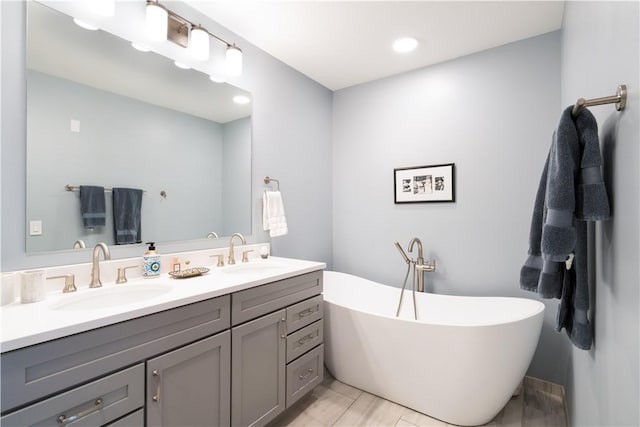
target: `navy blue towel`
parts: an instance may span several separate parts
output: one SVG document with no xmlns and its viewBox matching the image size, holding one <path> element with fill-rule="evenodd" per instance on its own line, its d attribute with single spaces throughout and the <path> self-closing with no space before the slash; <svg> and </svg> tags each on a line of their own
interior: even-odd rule
<svg viewBox="0 0 640 427">
<path fill-rule="evenodd" d="M 90 186 L 80 185 L 79 188 L 80 202 L 81 216 L 84 228 L 90 228 L 106 226 L 106 208 L 104 187 L 98 186 Z"/>
<path fill-rule="evenodd" d="M 557 298 L 561 300 L 556 327 L 559 332 L 564 328 L 575 346 L 584 350 L 590 349 L 593 342 L 593 333 L 590 308 L 588 240 L 587 221 L 607 220 L 610 216 L 610 208 L 606 188 L 600 171 L 601 159 L 597 122 L 595 118 L 587 108 L 581 108 L 575 118 L 572 114 L 573 106 L 568 106 L 563 112 L 546 160 L 535 199 L 530 231 L 528 256 L 521 270 L 520 288 L 539 293 L 542 298 Z M 574 256 L 572 266 L 565 263 L 570 258 Z"/>
<path fill-rule="evenodd" d="M 113 188 L 113 202 L 114 222 L 115 244 L 129 244 L 142 242 L 141 237 L 141 209 L 143 190 L 127 188 Z"/>
</svg>

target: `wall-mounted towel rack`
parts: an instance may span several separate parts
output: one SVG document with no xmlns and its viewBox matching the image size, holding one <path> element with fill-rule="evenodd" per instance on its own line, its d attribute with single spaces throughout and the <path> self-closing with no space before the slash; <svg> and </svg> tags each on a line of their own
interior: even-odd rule
<svg viewBox="0 0 640 427">
<path fill-rule="evenodd" d="M 623 84 L 618 86 L 616 94 L 617 95 L 605 97 L 586 100 L 583 98 L 579 98 L 576 102 L 574 106 L 572 111 L 572 115 L 575 116 L 582 107 L 586 107 L 591 106 L 615 103 L 616 111 L 622 111 L 626 107 L 627 91 L 627 86 Z"/>
<path fill-rule="evenodd" d="M 70 192 L 72 191 L 79 190 L 80 186 L 78 185 L 74 185 L 66 184 L 65 186 L 65 190 Z M 104 188 L 105 192 L 111 192 L 112 190 L 112 188 L 108 188 L 106 187 Z M 144 193 L 146 193 L 146 190 L 143 190 Z M 165 192 L 165 196 L 166 198 L 166 194 Z"/>
<path fill-rule="evenodd" d="M 272 178 L 268 177 L 270 176 L 265 176 L 264 179 L 264 183 L 267 184 L 271 184 L 269 183 L 274 182 L 277 184 L 275 190 L 278 191 L 280 190 L 279 185 L 279 180 Z"/>
</svg>

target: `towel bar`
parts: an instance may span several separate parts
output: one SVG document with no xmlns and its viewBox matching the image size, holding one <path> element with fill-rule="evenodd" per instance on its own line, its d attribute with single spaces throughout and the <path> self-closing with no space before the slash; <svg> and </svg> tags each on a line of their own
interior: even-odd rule
<svg viewBox="0 0 640 427">
<path fill-rule="evenodd" d="M 271 184 L 269 183 L 274 182 L 277 184 L 276 187 L 276 191 L 278 191 L 280 190 L 279 185 L 279 180 L 272 178 L 268 177 L 270 176 L 265 176 L 264 179 L 264 183 L 267 184 Z"/>
<path fill-rule="evenodd" d="M 621 111 L 625 109 L 626 105 L 627 93 L 627 86 L 623 84 L 618 86 L 616 94 L 617 95 L 605 97 L 586 100 L 583 98 L 579 98 L 576 102 L 573 108 L 572 112 L 572 116 L 576 116 L 580 108 L 584 107 L 607 104 L 616 103 L 616 111 Z"/>
<path fill-rule="evenodd" d="M 80 185 L 74 185 L 66 184 L 65 186 L 65 190 L 68 191 L 73 192 L 71 191 L 79 190 Z M 104 188 L 105 192 L 111 192 L 112 190 L 112 188 L 108 188 L 106 187 Z M 164 196 L 163 194 L 163 197 L 166 197 L 166 192 Z M 146 193 L 146 190 L 143 190 L 144 193 Z"/>
</svg>

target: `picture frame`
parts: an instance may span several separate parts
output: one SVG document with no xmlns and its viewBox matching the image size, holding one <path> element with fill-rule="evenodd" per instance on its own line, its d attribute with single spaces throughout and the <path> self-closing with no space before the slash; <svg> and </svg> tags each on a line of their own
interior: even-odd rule
<svg viewBox="0 0 640 427">
<path fill-rule="evenodd" d="M 455 202 L 455 163 L 442 164 L 399 168 L 394 168 L 394 204 L 411 203 L 438 203 Z"/>
</svg>

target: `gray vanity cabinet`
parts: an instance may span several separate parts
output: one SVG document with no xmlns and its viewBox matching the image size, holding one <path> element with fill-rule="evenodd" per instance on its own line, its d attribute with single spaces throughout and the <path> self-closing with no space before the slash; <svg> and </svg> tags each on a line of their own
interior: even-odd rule
<svg viewBox="0 0 640 427">
<path fill-rule="evenodd" d="M 285 388 L 285 361 L 286 353 L 285 330 L 285 310 L 281 310 L 259 318 L 232 329 L 232 352 L 233 356 L 232 371 L 232 426 L 255 426 L 264 425 L 283 411 L 286 403 Z"/>
<path fill-rule="evenodd" d="M 146 380 L 146 392 L 147 425 L 180 427 L 195 426 L 229 426 L 230 420 L 229 407 L 230 372 L 228 368 L 230 363 L 230 332 L 226 331 L 214 336 L 183 347 L 147 361 Z"/>
<path fill-rule="evenodd" d="M 297 400 L 322 381 L 323 370 L 322 365 L 323 340 L 322 319 L 322 271 L 302 275 L 238 292 L 232 294 L 231 314 L 232 320 L 232 375 L 231 398 L 232 411 L 231 420 L 233 426 L 264 426 Z"/>
<path fill-rule="evenodd" d="M 2 354 L 0 366 L 3 415 L 0 419 L 1 426 L 101 426 L 116 421 L 118 426 L 143 426 L 144 418 L 140 422 L 145 406 L 145 376 L 148 371 L 147 362 L 158 361 L 159 369 L 173 364 L 175 368 L 166 370 L 167 392 L 167 403 L 171 403 L 177 394 L 190 397 L 198 392 L 209 393 L 207 399 L 209 408 L 220 405 L 221 423 L 201 423 L 200 425 L 228 425 L 229 357 L 230 297 L 226 295 L 31 346 Z M 174 386 L 174 372 L 201 380 L 190 382 L 184 381 Z M 156 427 L 163 424 L 148 421 L 147 425 Z M 178 389 L 180 385 L 187 385 L 194 390 Z M 184 400 L 186 404 L 197 406 L 196 402 Z M 175 425 L 188 425 L 179 419 Z"/>
<path fill-rule="evenodd" d="M 225 295 L 7 352 L 1 354 L 0 372 L 1 376 L 0 426 L 106 426 L 115 427 L 260 426 L 267 424 L 322 381 L 323 345 L 322 310 L 322 271 L 315 271 Z"/>
</svg>

